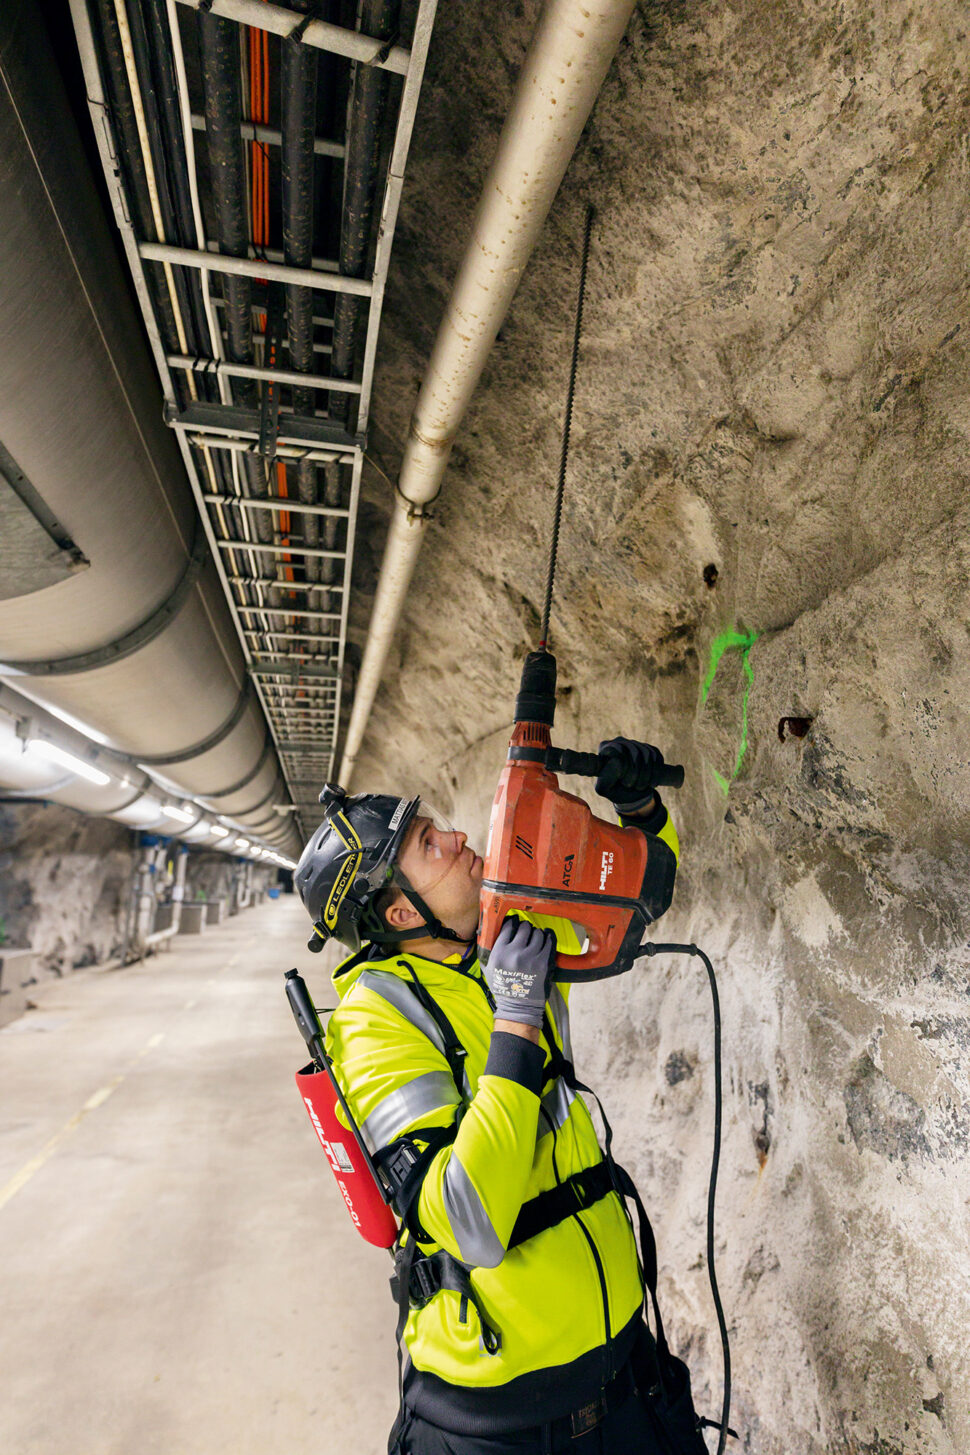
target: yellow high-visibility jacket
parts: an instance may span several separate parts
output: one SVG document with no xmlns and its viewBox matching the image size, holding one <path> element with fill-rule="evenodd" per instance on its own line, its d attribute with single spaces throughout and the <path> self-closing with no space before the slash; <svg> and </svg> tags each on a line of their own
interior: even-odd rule
<svg viewBox="0 0 970 1455">
<path fill-rule="evenodd" d="M 442 1288 L 422 1308 L 412 1308 L 405 1329 L 407 1401 L 419 1414 L 444 1427 L 478 1434 L 522 1428 L 553 1419 L 593 1399 L 629 1356 L 640 1320 L 643 1292 L 633 1232 L 620 1198 L 613 1192 L 507 1252 L 509 1238 L 523 1203 L 603 1159 L 587 1104 L 558 1076 L 552 1076 L 545 1034 L 538 1045 L 510 1033 L 493 1033 L 493 1015 L 478 958 L 433 961 L 405 951 L 361 963 L 343 962 L 332 979 L 341 1001 L 328 1022 L 327 1043 L 342 1089 L 372 1153 L 424 1128 L 447 1127 L 459 1118 L 457 1134 L 430 1162 L 416 1207 L 419 1224 L 433 1242 L 418 1244 L 426 1253 L 443 1249 L 467 1267 L 475 1297 L 501 1344 L 493 1354 L 485 1347 L 475 1302 Z M 465 1052 L 461 1097 L 444 1053 L 441 1032 L 410 986 L 415 976 L 448 1020 Z M 567 985 L 556 985 L 546 1006 L 558 1048 L 571 1060 Z M 528 915 L 532 922 L 555 929 L 561 951 L 578 954 L 580 947 L 570 922 Z M 677 856 L 677 833 L 668 817 L 656 836 Z"/>
</svg>

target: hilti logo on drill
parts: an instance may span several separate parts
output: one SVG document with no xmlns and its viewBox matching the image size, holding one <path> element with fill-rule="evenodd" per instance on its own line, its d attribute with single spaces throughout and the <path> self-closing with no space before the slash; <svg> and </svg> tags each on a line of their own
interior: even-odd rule
<svg viewBox="0 0 970 1455">
<path fill-rule="evenodd" d="M 605 890 L 608 876 L 613 872 L 613 863 L 614 855 L 612 851 L 604 851 L 602 857 L 599 886 L 600 891 Z"/>
</svg>

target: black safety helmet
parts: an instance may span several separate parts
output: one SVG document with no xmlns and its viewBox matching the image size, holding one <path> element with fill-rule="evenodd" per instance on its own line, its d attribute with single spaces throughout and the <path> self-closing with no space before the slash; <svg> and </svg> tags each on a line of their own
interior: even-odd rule
<svg viewBox="0 0 970 1455">
<path fill-rule="evenodd" d="M 319 796 L 326 818 L 305 846 L 294 874 L 295 886 L 315 926 L 308 948 L 317 952 L 330 937 L 339 940 L 355 954 L 366 941 L 380 945 L 424 935 L 461 941 L 457 934 L 441 924 L 395 865 L 396 857 L 421 802 L 419 797 L 407 798 L 376 794 L 347 795 L 339 785 L 327 783 Z M 383 890 L 390 887 L 400 888 L 424 917 L 425 924 L 415 929 L 391 934 L 376 908 L 376 901 Z"/>
</svg>

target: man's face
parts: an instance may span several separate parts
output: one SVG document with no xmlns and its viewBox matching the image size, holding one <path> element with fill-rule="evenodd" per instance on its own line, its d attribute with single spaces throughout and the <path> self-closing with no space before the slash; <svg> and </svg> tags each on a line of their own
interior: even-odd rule
<svg viewBox="0 0 970 1455">
<path fill-rule="evenodd" d="M 463 832 L 437 829 L 429 818 L 417 814 L 409 828 L 397 857 L 403 875 L 442 923 L 469 940 L 474 936 L 479 914 L 479 901 L 484 863 L 467 845 L 467 837 Z M 410 908 L 410 901 L 403 901 Z"/>
</svg>

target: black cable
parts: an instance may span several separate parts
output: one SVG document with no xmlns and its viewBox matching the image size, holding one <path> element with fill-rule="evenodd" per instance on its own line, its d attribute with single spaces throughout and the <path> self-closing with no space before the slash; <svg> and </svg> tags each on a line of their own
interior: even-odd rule
<svg viewBox="0 0 970 1455">
<path fill-rule="evenodd" d="M 540 651 L 547 647 L 550 616 L 569 446 L 572 411 L 580 341 L 587 268 L 592 228 L 595 212 L 592 204 L 587 204 L 575 327 L 562 440 L 561 455 L 551 542 L 548 574 L 539 645 Z"/>
<path fill-rule="evenodd" d="M 716 1184 L 720 1153 L 722 1106 L 721 1018 L 715 974 L 708 956 L 698 946 L 669 943 L 648 943 L 641 946 L 641 954 L 650 957 L 665 953 L 675 953 L 701 957 L 706 968 L 712 993 L 714 1030 L 715 1109 L 713 1151 L 708 1193 L 707 1226 L 707 1252 L 709 1279 L 722 1343 L 724 1372 L 723 1397 L 719 1437 L 716 1455 L 723 1455 L 728 1433 L 731 1373 L 729 1339 L 716 1278 L 714 1256 L 714 1225 Z"/>
</svg>

